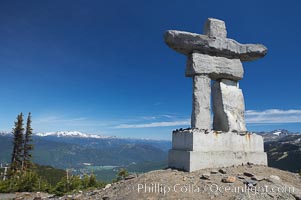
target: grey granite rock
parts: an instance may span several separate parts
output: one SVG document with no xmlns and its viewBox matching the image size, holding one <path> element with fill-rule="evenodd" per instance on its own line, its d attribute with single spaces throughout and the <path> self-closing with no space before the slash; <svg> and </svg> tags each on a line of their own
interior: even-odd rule
<svg viewBox="0 0 301 200">
<path fill-rule="evenodd" d="M 219 172 L 223 174 L 227 174 L 227 171 L 224 169 L 219 169 Z"/>
<path fill-rule="evenodd" d="M 238 88 L 237 82 L 229 80 L 223 79 L 220 81 L 216 81 L 212 87 L 213 105 L 213 111 L 214 115 L 213 124 L 213 130 L 219 130 L 227 132 L 229 131 L 244 132 L 246 131 L 246 127 L 244 115 L 245 107 L 243 95 L 241 89 Z"/>
<path fill-rule="evenodd" d="M 200 178 L 206 180 L 210 180 L 210 173 L 206 173 L 202 174 Z"/>
<path fill-rule="evenodd" d="M 243 174 L 248 177 L 253 177 L 255 175 L 253 173 L 249 172 L 244 172 Z"/>
<path fill-rule="evenodd" d="M 203 33 L 204 31 L 204 34 L 209 36 L 210 37 L 220 37 L 225 38 L 227 37 L 227 33 L 226 29 L 225 22 L 221 20 L 212 18 L 208 18 L 204 26 Z"/>
<path fill-rule="evenodd" d="M 265 177 L 256 175 L 255 174 L 252 178 L 251 176 L 251 179 L 257 181 L 261 181 L 265 180 Z"/>
<path fill-rule="evenodd" d="M 192 108 L 191 127 L 193 128 L 206 129 L 210 129 L 211 124 L 210 123 L 210 106 L 211 86 L 211 81 L 209 77 L 205 75 L 198 75 L 193 77 L 193 103 Z"/>
<path fill-rule="evenodd" d="M 198 51 L 204 54 L 209 54 L 209 55 L 225 57 L 230 58 L 238 58 L 242 61 L 251 61 L 263 57 L 267 54 L 267 49 L 264 45 L 258 44 L 242 44 L 232 39 L 224 38 L 220 37 L 214 38 L 204 35 L 182 31 L 172 30 L 167 30 L 164 36 L 165 41 L 168 46 L 178 52 L 183 54 L 188 55 L 194 52 L 194 51 Z"/>
<path fill-rule="evenodd" d="M 186 74 L 187 77 L 191 77 L 195 75 L 206 74 L 213 80 L 222 79 L 239 80 L 243 78 L 244 71 L 242 65 L 241 61 L 238 59 L 230 59 L 223 57 L 212 56 L 195 52 L 193 53 L 187 57 Z"/>
</svg>

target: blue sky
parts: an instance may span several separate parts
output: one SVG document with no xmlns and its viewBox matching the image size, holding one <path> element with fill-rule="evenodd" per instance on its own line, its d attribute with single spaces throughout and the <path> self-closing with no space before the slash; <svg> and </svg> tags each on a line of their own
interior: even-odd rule
<svg viewBox="0 0 301 200">
<path fill-rule="evenodd" d="M 174 0 L 168 1 L 143 1 L 139 0 L 117 1 L 92 0 L 86 1 L 71 0 L 25 1 L 1 0 L 0 8 L 0 130 L 10 131 L 18 112 L 33 113 L 33 128 L 37 132 L 72 130 L 124 137 L 170 139 L 172 129 L 189 127 L 191 104 L 192 80 L 184 76 L 186 58 L 167 47 L 163 40 L 163 33 L 169 29 L 174 29 L 202 33 L 203 25 L 208 16 L 224 20 L 227 26 L 228 36 L 242 43 L 262 43 L 269 48 L 268 54 L 265 58 L 252 62 L 244 63 L 245 77 L 239 84 L 244 93 L 246 105 L 246 117 L 249 131 L 268 130 L 284 128 L 294 131 L 301 131 L 301 95 L 300 60 L 301 28 L 300 24 L 301 14 L 301 2 L 296 0 L 278 1 L 218 1 L 205 0 L 181 1 Z"/>
</svg>

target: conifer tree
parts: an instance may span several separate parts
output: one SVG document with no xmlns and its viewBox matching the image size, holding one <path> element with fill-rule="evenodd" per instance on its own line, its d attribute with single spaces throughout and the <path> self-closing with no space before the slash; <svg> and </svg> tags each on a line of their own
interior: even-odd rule
<svg viewBox="0 0 301 200">
<path fill-rule="evenodd" d="M 15 121 L 15 126 L 13 129 L 13 137 L 14 135 L 13 144 L 13 149 L 11 163 L 11 170 L 13 173 L 21 169 L 22 165 L 22 161 L 23 145 L 23 135 L 24 131 L 23 124 L 23 115 L 21 112 L 17 117 L 17 121 Z"/>
<path fill-rule="evenodd" d="M 31 159 L 32 158 L 31 151 L 33 150 L 32 137 L 32 132 L 33 130 L 31 126 L 31 113 L 29 112 L 27 119 L 25 135 L 24 141 L 23 152 L 23 158 L 22 169 L 25 170 L 30 170 L 32 168 L 32 164 Z"/>
</svg>

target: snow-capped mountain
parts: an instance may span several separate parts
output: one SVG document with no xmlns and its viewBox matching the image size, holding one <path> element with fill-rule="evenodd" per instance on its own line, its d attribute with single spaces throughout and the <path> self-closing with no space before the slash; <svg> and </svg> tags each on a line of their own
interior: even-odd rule
<svg viewBox="0 0 301 200">
<path fill-rule="evenodd" d="M 97 138 L 95 139 L 109 138 L 109 136 L 107 136 L 91 134 L 82 133 L 78 131 L 58 131 L 56 132 L 39 133 L 34 134 L 37 136 L 44 137 L 50 136 L 59 137 L 68 137 L 85 138 Z"/>
<path fill-rule="evenodd" d="M 0 135 L 4 136 L 8 135 L 12 135 L 12 132 L 4 131 L 0 131 Z"/>
<path fill-rule="evenodd" d="M 270 134 L 276 135 L 282 137 L 290 134 L 294 134 L 293 133 L 288 131 L 288 130 L 283 129 L 279 129 L 277 130 L 271 131 Z"/>
<path fill-rule="evenodd" d="M 262 136 L 263 136 L 265 142 L 274 141 L 276 141 L 284 137 L 289 136 L 296 135 L 300 135 L 300 133 L 296 133 L 288 131 L 289 130 L 282 129 L 279 129 L 275 130 L 267 132 L 261 131 L 263 132 L 256 132 L 256 133 L 261 135 Z"/>
<path fill-rule="evenodd" d="M 104 139 L 117 139 L 132 140 L 151 141 L 164 141 L 166 140 L 158 139 L 141 138 L 123 137 L 109 136 L 92 134 L 84 133 L 83 133 L 79 131 L 58 131 L 54 132 L 48 132 L 42 133 L 44 132 L 33 133 L 33 136 L 42 137 L 47 137 L 66 138 L 77 138 Z M 12 132 L 0 131 L 0 136 L 11 136 L 13 135 Z M 170 141 L 168 140 L 167 140 L 165 141 Z"/>
</svg>

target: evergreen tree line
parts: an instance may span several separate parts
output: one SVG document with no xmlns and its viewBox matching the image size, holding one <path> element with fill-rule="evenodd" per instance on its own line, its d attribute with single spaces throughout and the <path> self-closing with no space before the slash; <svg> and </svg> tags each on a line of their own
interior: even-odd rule
<svg viewBox="0 0 301 200">
<path fill-rule="evenodd" d="M 68 176 L 68 174 L 65 176 L 61 176 L 62 178 L 58 182 L 50 184 L 46 179 L 51 179 L 54 177 L 48 178 L 49 174 L 56 173 L 63 170 L 55 169 L 50 167 L 46 167 L 49 171 L 45 171 L 45 166 L 40 166 L 32 162 L 32 155 L 31 153 L 34 148 L 33 143 L 32 136 L 33 130 L 31 126 L 32 121 L 31 118 L 31 113 L 29 113 L 27 119 L 26 123 L 26 127 L 24 130 L 23 123 L 23 114 L 21 113 L 17 116 L 17 120 L 15 121 L 15 125 L 12 131 L 13 135 L 13 148 L 11 158 L 11 163 L 8 172 L 6 180 L 0 180 L 0 192 L 10 193 L 11 192 L 46 192 L 53 193 L 58 195 L 62 195 L 66 193 L 71 193 L 77 190 L 82 190 L 90 188 L 95 188 L 104 187 L 105 183 L 97 181 L 97 180 L 94 174 L 88 175 L 84 175 L 83 177 L 77 176 Z"/>
</svg>

